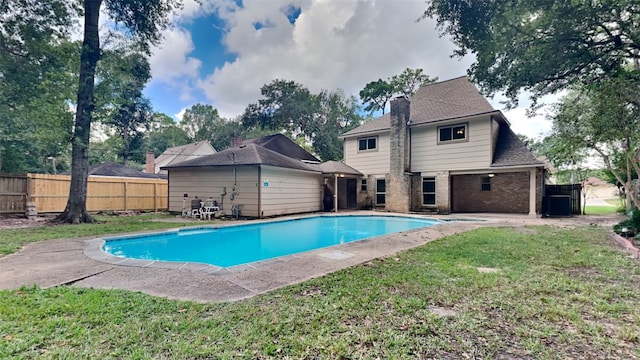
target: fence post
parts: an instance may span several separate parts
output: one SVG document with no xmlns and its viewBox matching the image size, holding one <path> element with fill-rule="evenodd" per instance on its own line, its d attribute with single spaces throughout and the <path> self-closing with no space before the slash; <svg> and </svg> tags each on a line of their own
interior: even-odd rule
<svg viewBox="0 0 640 360">
<path fill-rule="evenodd" d="M 128 209 L 128 183 L 126 180 L 123 184 L 124 188 L 124 209 L 122 210 L 127 211 Z"/>
<path fill-rule="evenodd" d="M 158 184 L 157 181 L 154 181 L 154 199 L 153 197 L 154 205 L 154 212 L 157 212 L 158 210 L 158 195 L 157 188 Z"/>
</svg>

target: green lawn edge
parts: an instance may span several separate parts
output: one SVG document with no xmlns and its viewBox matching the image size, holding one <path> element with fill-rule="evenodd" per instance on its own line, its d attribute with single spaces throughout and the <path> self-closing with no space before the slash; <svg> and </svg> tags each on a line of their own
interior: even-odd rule
<svg viewBox="0 0 640 360">
<path fill-rule="evenodd" d="M 482 358 L 554 359 L 561 358 L 640 358 L 639 262 L 610 246 L 607 229 L 596 227 L 559 228 L 548 226 L 530 227 L 482 228 L 466 233 L 449 236 L 405 252 L 376 260 L 240 302 L 219 304 L 176 301 L 123 290 L 101 290 L 67 287 L 44 289 L 29 287 L 0 293 L 0 354 L 12 358 L 125 358 L 308 359 L 389 358 L 400 359 L 437 358 L 441 359 Z M 497 270 L 487 273 L 478 271 L 479 267 Z M 436 312 L 454 314 L 440 317 Z"/>
</svg>

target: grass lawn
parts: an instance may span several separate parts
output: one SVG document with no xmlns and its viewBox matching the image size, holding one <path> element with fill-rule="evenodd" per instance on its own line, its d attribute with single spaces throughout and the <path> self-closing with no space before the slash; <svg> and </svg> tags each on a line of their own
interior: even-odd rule
<svg viewBox="0 0 640 360">
<path fill-rule="evenodd" d="M 27 243 L 49 239 L 57 239 L 112 234 L 133 232 L 147 230 L 157 230 L 187 226 L 194 226 L 199 224 L 190 221 L 178 222 L 161 221 L 169 219 L 174 220 L 176 216 L 168 215 L 147 214 L 129 217 L 125 216 L 94 216 L 98 223 L 90 224 L 68 225 L 45 225 L 27 228 L 7 229 L 0 230 L 0 256 L 15 252 Z M 212 222 L 203 221 L 203 224 Z"/>
<path fill-rule="evenodd" d="M 425 358 L 448 359 L 496 358 L 507 359 L 632 359 L 640 357 L 640 264 L 610 246 L 605 229 L 590 227 L 563 229 L 552 227 L 524 227 L 520 228 L 485 228 L 444 238 L 394 256 L 379 259 L 325 276 L 236 303 L 210 304 L 176 301 L 125 291 L 64 287 L 49 289 L 27 288 L 0 292 L 0 358 L 209 358 L 222 359 L 311 358 L 334 359 L 366 358 L 411 359 Z M 479 272 L 478 267 L 501 269 L 497 272 Z M 434 310 L 451 313 L 446 316 L 437 315 Z"/>
<path fill-rule="evenodd" d="M 588 205 L 586 206 L 585 207 L 585 215 L 602 215 L 613 214 L 617 213 L 620 208 L 619 207 L 603 205 Z"/>
</svg>

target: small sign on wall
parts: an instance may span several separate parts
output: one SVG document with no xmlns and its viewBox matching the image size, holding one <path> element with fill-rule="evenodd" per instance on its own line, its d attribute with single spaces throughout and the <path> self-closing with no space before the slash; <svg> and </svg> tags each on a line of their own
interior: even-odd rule
<svg viewBox="0 0 640 360">
<path fill-rule="evenodd" d="M 268 187 L 269 186 L 269 182 L 268 178 L 264 178 L 263 181 L 263 185 L 264 187 Z"/>
</svg>

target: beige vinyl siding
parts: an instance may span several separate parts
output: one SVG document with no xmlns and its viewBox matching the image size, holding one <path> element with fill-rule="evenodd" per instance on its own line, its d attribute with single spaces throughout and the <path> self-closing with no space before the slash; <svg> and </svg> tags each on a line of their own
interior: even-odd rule
<svg viewBox="0 0 640 360">
<path fill-rule="evenodd" d="M 275 167 L 263 166 L 261 174 L 261 198 L 262 216 L 271 216 L 298 213 L 320 211 L 322 206 L 323 178 L 321 174 L 280 168 Z M 269 186 L 264 186 L 266 181 Z"/>
<path fill-rule="evenodd" d="M 390 145 L 389 132 L 381 134 L 364 136 L 361 137 L 368 137 L 377 136 L 378 138 L 377 143 L 378 151 L 358 151 L 358 140 L 360 137 L 356 137 L 345 139 L 344 154 L 345 163 L 365 174 L 385 174 L 389 172 L 390 166 Z"/>
<path fill-rule="evenodd" d="M 412 128 L 411 133 L 411 172 L 422 172 L 448 170 L 457 170 L 474 169 L 487 167 L 491 165 L 492 136 L 491 121 L 489 117 L 473 119 L 462 122 L 468 124 L 467 133 L 468 141 L 444 143 L 438 144 L 438 127 L 459 124 L 455 122 Z"/>
<path fill-rule="evenodd" d="M 231 215 L 232 205 L 241 204 L 241 214 L 245 216 L 258 217 L 258 166 L 237 166 L 234 173 L 234 167 L 224 167 L 193 169 L 171 169 L 169 173 L 169 210 L 173 212 L 182 212 L 184 193 L 188 194 L 186 206 L 190 208 L 190 201 L 197 196 L 201 199 L 206 199 L 210 197 L 222 204 L 224 215 Z M 222 195 L 226 187 L 226 195 Z M 234 183 L 236 190 L 233 195 Z M 234 199 L 230 200 L 232 193 Z"/>
</svg>

